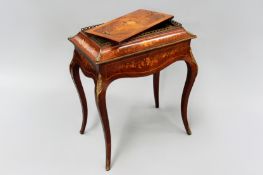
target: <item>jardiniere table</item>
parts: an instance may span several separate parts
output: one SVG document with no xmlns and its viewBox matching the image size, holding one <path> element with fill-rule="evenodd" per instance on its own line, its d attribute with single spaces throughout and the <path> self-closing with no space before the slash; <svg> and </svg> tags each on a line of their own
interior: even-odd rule
<svg viewBox="0 0 263 175">
<path fill-rule="evenodd" d="M 106 92 L 107 88 L 111 82 L 119 78 L 130 77 L 139 77 L 153 75 L 153 88 L 156 108 L 159 108 L 159 83 L 160 71 L 175 62 L 180 60 L 185 62 L 187 66 L 187 76 L 182 95 L 181 102 L 181 112 L 183 123 L 188 135 L 192 134 L 187 119 L 187 107 L 189 95 L 197 75 L 198 67 L 191 51 L 190 42 L 196 36 L 186 31 L 180 23 L 170 20 L 160 24 L 153 28 L 119 43 L 100 37 L 89 34 L 87 31 L 100 25 L 91 26 L 84 28 L 76 35 L 68 39 L 75 45 L 74 54 L 70 66 L 70 72 L 79 95 L 82 107 L 82 111 L 83 119 L 80 133 L 83 134 L 87 123 L 87 103 L 80 78 L 79 71 L 81 69 L 85 76 L 92 78 L 95 84 L 95 96 L 96 102 L 104 132 L 106 148 L 106 170 L 110 170 L 111 158 L 111 137 L 110 128 L 106 105 Z"/>
</svg>

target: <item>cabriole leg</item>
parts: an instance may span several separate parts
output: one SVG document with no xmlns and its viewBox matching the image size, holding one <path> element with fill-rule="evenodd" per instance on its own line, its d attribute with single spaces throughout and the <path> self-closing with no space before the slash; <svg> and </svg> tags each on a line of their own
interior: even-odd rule
<svg viewBox="0 0 263 175">
<path fill-rule="evenodd" d="M 79 71 L 80 67 L 79 66 L 75 61 L 76 57 L 76 53 L 74 53 L 74 55 L 69 67 L 72 79 L 78 92 L 82 108 L 82 114 L 83 118 L 80 133 L 83 134 L 84 134 L 85 129 L 87 121 L 87 117 L 88 113 L 87 103 L 85 95 L 82 84 L 80 78 Z"/>
<path fill-rule="evenodd" d="M 160 72 L 156 72 L 158 73 L 154 73 L 153 76 L 153 88 L 154 92 L 155 106 L 157 108 L 159 108 L 159 82 Z"/>
<path fill-rule="evenodd" d="M 188 135 L 191 135 L 191 131 L 188 123 L 187 110 L 189 96 L 193 85 L 198 72 L 198 66 L 191 52 L 190 52 L 185 61 L 187 65 L 187 77 L 185 83 L 181 100 L 181 112 L 182 118 L 184 125 L 185 128 Z"/>
<path fill-rule="evenodd" d="M 106 90 L 108 86 L 108 84 L 107 82 L 103 80 L 102 76 L 99 73 L 98 78 L 96 81 L 95 90 L 95 94 L 96 102 L 102 125 L 104 133 L 105 142 L 106 150 L 106 170 L 108 171 L 110 170 L 111 160 L 111 136 L 109 123 L 107 111 L 106 102 Z"/>
</svg>

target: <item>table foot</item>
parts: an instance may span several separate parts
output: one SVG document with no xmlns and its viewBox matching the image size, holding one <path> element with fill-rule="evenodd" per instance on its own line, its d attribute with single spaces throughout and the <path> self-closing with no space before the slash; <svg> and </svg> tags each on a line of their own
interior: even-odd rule
<svg viewBox="0 0 263 175">
<path fill-rule="evenodd" d="M 187 131 L 186 129 L 186 131 L 188 135 L 192 135 L 192 133 L 189 127 Z"/>
<path fill-rule="evenodd" d="M 110 161 L 106 161 L 106 171 L 109 171 L 111 167 L 110 168 L 111 164 L 110 166 Z"/>
</svg>

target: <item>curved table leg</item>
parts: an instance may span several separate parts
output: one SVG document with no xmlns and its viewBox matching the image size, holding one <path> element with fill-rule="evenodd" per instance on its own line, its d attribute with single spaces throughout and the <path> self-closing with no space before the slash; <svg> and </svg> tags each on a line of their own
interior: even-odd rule
<svg viewBox="0 0 263 175">
<path fill-rule="evenodd" d="M 95 96 L 97 107 L 99 112 L 102 125 L 104 133 L 105 142 L 106 150 L 106 170 L 108 171 L 110 170 L 111 158 L 111 136 L 109 123 L 106 105 L 106 90 L 109 84 L 109 83 L 104 80 L 103 79 L 99 73 L 98 78 L 96 81 L 95 90 Z"/>
<path fill-rule="evenodd" d="M 191 131 L 188 123 L 187 114 L 187 109 L 189 96 L 193 85 L 198 72 L 198 67 L 196 62 L 191 52 L 187 57 L 185 61 L 187 65 L 187 77 L 185 83 L 181 100 L 181 112 L 182 118 L 184 125 L 185 128 L 188 135 L 191 135 Z"/>
<path fill-rule="evenodd" d="M 74 61 L 75 54 L 74 52 L 74 56 L 72 61 L 71 62 L 69 67 L 72 79 L 73 79 L 75 86 L 78 92 L 82 108 L 82 113 L 83 117 L 82 124 L 80 132 L 82 134 L 84 134 L 85 128 L 86 127 L 88 111 L 86 98 L 85 95 L 82 84 L 80 79 L 79 70 L 80 68 L 78 64 Z"/>
<path fill-rule="evenodd" d="M 155 106 L 157 108 L 159 108 L 159 82 L 160 72 L 156 72 L 158 73 L 154 73 L 153 76 L 153 86 L 154 92 Z"/>
</svg>

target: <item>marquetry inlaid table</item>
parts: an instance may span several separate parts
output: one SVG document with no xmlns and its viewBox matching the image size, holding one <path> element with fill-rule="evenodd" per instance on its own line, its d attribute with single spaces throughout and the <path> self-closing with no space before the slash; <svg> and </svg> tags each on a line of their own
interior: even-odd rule
<svg viewBox="0 0 263 175">
<path fill-rule="evenodd" d="M 139 10 L 132 13 L 130 18 L 125 17 L 107 25 L 102 24 L 87 27 L 82 29 L 78 34 L 68 39 L 74 44 L 75 48 L 72 60 L 70 64 L 70 72 L 80 98 L 82 109 L 83 120 L 80 132 L 83 135 L 87 121 L 87 111 L 88 113 L 87 103 L 79 73 L 80 68 L 85 76 L 92 78 L 95 84 L 95 98 L 101 121 L 104 133 L 106 149 L 106 170 L 110 170 L 111 158 L 111 139 L 110 128 L 106 105 L 106 92 L 107 88 L 111 82 L 119 78 L 130 77 L 139 77 L 153 75 L 153 89 L 155 101 L 155 107 L 159 108 L 159 83 L 160 71 L 173 63 L 177 61 L 184 61 L 187 66 L 187 76 L 182 94 L 181 105 L 181 113 L 184 126 L 188 135 L 192 135 L 187 118 L 187 107 L 189 96 L 197 74 L 198 67 L 191 51 L 190 43 L 196 36 L 185 30 L 180 23 L 172 20 L 172 16 L 165 16 L 165 14 L 144 10 Z M 146 30 L 139 28 L 147 25 L 141 23 L 146 22 L 153 24 Z M 125 34 L 130 35 L 129 28 L 133 31 L 139 29 L 137 34 L 126 37 Z M 156 22 L 161 18 L 166 18 L 162 21 Z M 101 36 L 95 35 L 96 32 L 101 34 Z M 140 22 L 135 20 L 140 18 Z"/>
</svg>

